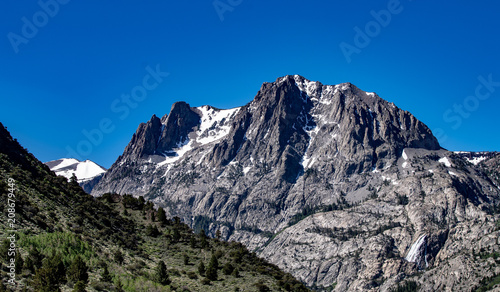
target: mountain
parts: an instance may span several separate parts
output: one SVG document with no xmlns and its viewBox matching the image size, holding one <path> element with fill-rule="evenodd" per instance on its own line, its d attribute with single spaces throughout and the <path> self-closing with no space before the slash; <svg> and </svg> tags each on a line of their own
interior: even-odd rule
<svg viewBox="0 0 500 292">
<path fill-rule="evenodd" d="M 167 219 L 162 209 L 155 209 L 153 203 L 131 197 L 107 194 L 99 198 L 91 197 L 74 181 L 58 176 L 20 145 L 0 122 L 0 189 L 3 194 L 0 198 L 1 210 L 7 220 L 0 220 L 0 291 L 228 291 L 308 291 L 304 285 L 277 267 L 251 253 L 240 243 L 207 238 L 203 232 L 197 234 L 177 218 Z M 202 262 L 207 267 L 204 272 L 200 267 Z M 16 285 L 11 284 L 12 276 Z"/>
<path fill-rule="evenodd" d="M 106 170 L 106 169 L 92 161 L 88 160 L 84 161 L 80 161 L 76 159 L 72 158 L 64 158 L 60 159 L 51 161 L 45 163 L 48 167 L 58 175 L 63 176 L 69 179 L 74 175 L 76 176 L 78 182 L 87 193 L 91 193 L 92 189 L 99 181 L 102 177 Z"/>
<path fill-rule="evenodd" d="M 374 93 L 363 91 L 351 84 L 325 85 L 297 75 L 278 78 L 275 82 L 263 84 L 254 99 L 245 106 L 224 110 L 209 106 L 193 107 L 184 102 L 175 103 L 168 114 L 160 118 L 154 115 L 149 121 L 140 125 L 122 154 L 91 192 L 95 196 L 110 192 L 143 196 L 163 207 L 170 216 L 179 216 L 193 228 L 207 230 L 213 237 L 219 229 L 223 238 L 242 242 L 263 257 L 299 278 L 309 286 L 319 290 L 350 291 L 387 291 L 400 285 L 402 289 L 419 286 L 426 291 L 445 289 L 468 292 L 471 287 L 478 287 L 500 273 L 496 264 L 500 192 L 491 175 L 497 170 L 474 165 L 459 155 L 441 148 L 429 128 L 411 114 L 384 100 Z"/>
</svg>

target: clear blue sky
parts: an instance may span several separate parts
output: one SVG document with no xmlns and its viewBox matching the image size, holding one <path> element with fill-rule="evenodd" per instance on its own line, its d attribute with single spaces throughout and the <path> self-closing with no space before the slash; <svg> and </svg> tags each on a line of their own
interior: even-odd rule
<svg viewBox="0 0 500 292">
<path fill-rule="evenodd" d="M 223 109 L 243 105 L 252 100 L 263 82 L 271 82 L 280 76 L 296 74 L 327 84 L 350 82 L 364 90 L 376 92 L 382 97 L 411 112 L 438 134 L 442 146 L 450 150 L 500 150 L 500 136 L 497 124 L 500 105 L 500 43 L 498 31 L 500 27 L 500 3 L 496 1 L 424 1 L 418 0 L 384 1 L 268 1 L 254 0 L 158 1 L 98 1 L 54 0 L 28 1 L 6 0 L 0 12 L 0 120 L 22 144 L 44 162 L 68 156 L 68 147 L 80 153 L 80 158 L 93 160 L 106 167 L 110 166 L 122 152 L 140 122 L 146 122 L 154 114 L 161 116 L 168 113 L 173 102 L 183 100 L 194 106 L 209 104 Z M 128 104 L 119 98 L 132 93 L 142 101 Z M 154 76 L 150 74 L 157 68 L 164 74 Z M 103 131 L 102 136 L 95 134 L 101 123 Z M 82 132 L 94 133 L 93 141 Z"/>
</svg>

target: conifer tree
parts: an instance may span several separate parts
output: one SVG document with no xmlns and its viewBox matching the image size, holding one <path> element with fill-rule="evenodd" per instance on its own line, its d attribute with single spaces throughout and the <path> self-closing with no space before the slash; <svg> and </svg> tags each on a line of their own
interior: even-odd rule
<svg viewBox="0 0 500 292">
<path fill-rule="evenodd" d="M 112 281 L 112 278 L 110 273 L 109 272 L 107 264 L 105 264 L 103 268 L 103 272 L 101 274 L 101 280 L 104 282 L 108 282 L 108 283 Z"/>
<path fill-rule="evenodd" d="M 115 286 L 115 291 L 118 292 L 124 292 L 123 285 L 121 282 L 120 278 L 118 278 L 116 283 Z"/>
<path fill-rule="evenodd" d="M 79 255 L 77 255 L 69 267 L 67 273 L 68 280 L 69 280 L 75 283 L 79 281 L 83 281 L 85 284 L 88 280 L 88 267 Z"/>
<path fill-rule="evenodd" d="M 178 242 L 180 240 L 181 236 L 179 231 L 176 225 L 173 229 L 172 238 L 174 242 Z"/>
<path fill-rule="evenodd" d="M 42 266 L 42 262 L 43 256 L 35 246 L 34 248 L 30 249 L 30 250 L 26 259 L 25 260 L 24 264 L 24 268 L 34 273 L 36 269 L 40 268 Z"/>
<path fill-rule="evenodd" d="M 229 262 L 225 264 L 223 268 L 223 272 L 225 275 L 229 275 L 233 272 L 234 268 L 231 264 L 231 262 L 230 264 Z"/>
<path fill-rule="evenodd" d="M 164 262 L 162 261 L 161 260 L 156 268 L 156 269 L 154 277 L 155 281 L 163 285 L 168 285 L 170 282 L 169 275 L 168 275 L 166 266 Z"/>
<path fill-rule="evenodd" d="M 46 263 L 45 265 L 55 276 L 58 283 L 64 283 L 66 279 L 66 268 L 63 263 L 61 255 L 58 253 L 53 253 L 50 257 L 46 259 Z"/>
<path fill-rule="evenodd" d="M 37 269 L 34 277 L 33 284 L 35 291 L 49 292 L 56 291 L 60 291 L 59 287 L 61 283 L 65 283 L 65 268 L 61 258 L 60 254 L 51 253 L 53 254 L 49 257 L 44 259 L 41 267 Z"/>
<path fill-rule="evenodd" d="M 206 272 L 206 277 L 210 280 L 214 281 L 217 280 L 218 276 L 218 270 L 217 272 L 218 266 L 218 262 L 217 257 L 213 254 L 207 269 Z"/>
<path fill-rule="evenodd" d="M 60 291 L 59 285 L 60 285 L 54 272 L 46 267 L 42 267 L 38 269 L 37 268 L 34 278 L 33 283 L 33 287 L 35 291 L 40 292 L 49 292 Z"/>
<path fill-rule="evenodd" d="M 16 274 L 20 274 L 22 271 L 24 265 L 24 261 L 19 251 L 20 250 L 18 250 L 15 255 L 15 263 L 16 265 L 15 270 Z"/>
<path fill-rule="evenodd" d="M 119 249 L 115 251 L 113 257 L 114 255 L 114 261 L 121 265 L 123 263 L 124 259 L 123 253 L 122 253 Z"/>
<path fill-rule="evenodd" d="M 236 278 L 237 278 L 241 275 L 239 275 L 239 269 L 237 267 L 232 271 L 231 275 Z"/>
<path fill-rule="evenodd" d="M 201 248 L 207 248 L 209 246 L 208 242 L 207 237 L 204 230 L 202 228 L 200 231 L 199 237 L 200 235 L 200 242 Z"/>
<path fill-rule="evenodd" d="M 165 225 L 167 222 L 166 214 L 163 208 L 161 207 L 159 207 L 157 211 L 157 217 L 159 222 L 163 225 Z"/>
<path fill-rule="evenodd" d="M 5 239 L 0 246 L 0 259 L 2 259 L 4 261 L 8 259 L 8 253 L 10 244 L 9 240 Z"/>
<path fill-rule="evenodd" d="M 204 266 L 203 260 L 201 260 L 198 266 L 198 274 L 199 272 L 200 276 L 204 276 L 206 271 L 205 264 Z"/>
<path fill-rule="evenodd" d="M 146 228 L 146 235 L 149 236 L 153 237 L 157 237 L 160 233 L 158 229 L 155 225 L 148 224 Z"/>
</svg>

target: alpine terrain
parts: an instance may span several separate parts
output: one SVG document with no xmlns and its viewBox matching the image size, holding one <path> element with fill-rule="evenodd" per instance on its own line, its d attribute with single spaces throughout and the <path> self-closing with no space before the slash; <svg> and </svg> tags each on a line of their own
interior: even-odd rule
<svg viewBox="0 0 500 292">
<path fill-rule="evenodd" d="M 92 189 L 99 181 L 102 177 L 106 170 L 106 169 L 92 161 L 88 160 L 84 161 L 80 161 L 76 159 L 72 158 L 57 159 L 59 160 L 50 161 L 45 163 L 49 168 L 57 174 L 65 177 L 70 180 L 73 175 L 77 176 L 76 177 L 78 182 L 83 189 L 88 193 L 90 193 Z"/>
<path fill-rule="evenodd" d="M 330 291 L 389 291 L 393 289 L 431 291 L 466 291 L 489 288 L 499 281 L 499 206 L 500 198 L 498 153 L 491 153 L 478 160 L 442 149 L 427 126 L 411 114 L 384 100 L 374 93 L 362 91 L 352 84 L 326 85 L 296 75 L 279 78 L 274 83 L 264 83 L 253 100 L 240 108 L 220 109 L 209 106 L 193 107 L 184 102 L 175 103 L 168 114 L 160 118 L 154 115 L 149 121 L 140 125 L 122 154 L 92 190 L 92 195 L 97 196 L 107 193 L 131 194 L 145 198 L 164 208 L 168 216 L 178 216 L 192 228 L 207 230 L 213 237 L 219 229 L 222 238 L 242 242 L 250 249 L 298 278 L 311 288 Z"/>
</svg>

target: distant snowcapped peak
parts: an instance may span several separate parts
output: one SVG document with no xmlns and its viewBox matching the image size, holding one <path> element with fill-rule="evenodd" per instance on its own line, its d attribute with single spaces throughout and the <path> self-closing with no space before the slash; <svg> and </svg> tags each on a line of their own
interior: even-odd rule
<svg viewBox="0 0 500 292">
<path fill-rule="evenodd" d="M 106 169 L 101 166 L 90 160 L 80 161 L 76 159 L 72 158 L 63 158 L 58 160 L 50 161 L 45 163 L 48 167 L 58 175 L 63 176 L 69 179 L 75 174 L 79 182 L 83 182 L 94 178 L 106 172 Z"/>
</svg>

